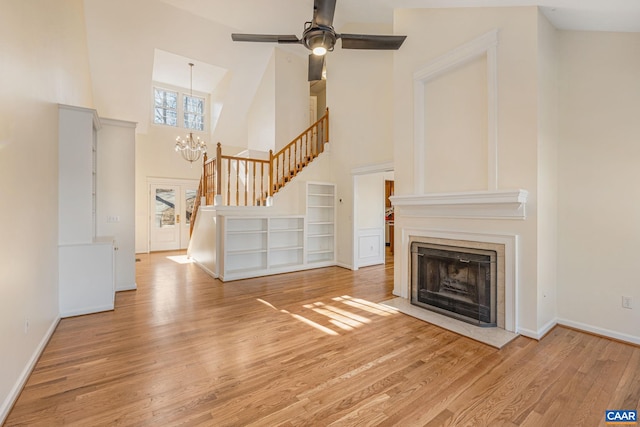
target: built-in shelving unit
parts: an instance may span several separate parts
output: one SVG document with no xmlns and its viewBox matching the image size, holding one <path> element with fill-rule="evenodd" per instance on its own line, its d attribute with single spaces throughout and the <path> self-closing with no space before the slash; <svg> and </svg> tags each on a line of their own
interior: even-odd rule
<svg viewBox="0 0 640 427">
<path fill-rule="evenodd" d="M 227 218 L 225 224 L 225 230 L 226 234 L 225 243 L 225 272 L 230 273 L 247 272 L 266 269 L 267 265 L 267 252 L 268 222 L 267 218 L 244 218 Z"/>
<path fill-rule="evenodd" d="M 327 183 L 307 182 L 307 234 L 306 259 L 308 264 L 335 264 L 335 184 Z"/>
<path fill-rule="evenodd" d="M 222 277 L 225 281 L 298 270 L 304 263 L 304 216 L 250 217 L 224 217 L 224 260 L 222 266 Z"/>
<path fill-rule="evenodd" d="M 270 219 L 269 235 L 268 239 L 269 243 L 269 267 L 284 267 L 297 266 L 303 263 L 304 243 L 304 217 L 277 217 Z"/>
<path fill-rule="evenodd" d="M 335 265 L 335 201 L 336 193 L 334 184 L 308 182 L 306 189 L 306 215 L 288 215 L 278 216 L 274 215 L 256 216 L 245 216 L 237 212 L 218 215 L 217 223 L 220 227 L 220 261 L 215 272 L 222 281 L 228 281 Z"/>
</svg>

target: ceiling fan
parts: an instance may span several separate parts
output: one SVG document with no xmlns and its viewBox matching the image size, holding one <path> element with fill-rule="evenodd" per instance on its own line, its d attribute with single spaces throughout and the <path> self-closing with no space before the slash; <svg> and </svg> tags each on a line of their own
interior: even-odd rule
<svg viewBox="0 0 640 427">
<path fill-rule="evenodd" d="M 254 42 L 267 42 L 283 44 L 302 44 L 312 52 L 309 56 L 308 81 L 321 80 L 324 64 L 324 55 L 328 52 L 333 51 L 337 39 L 342 39 L 342 49 L 398 50 L 407 36 L 387 35 L 337 34 L 333 27 L 333 21 L 336 4 L 336 0 L 314 0 L 313 20 L 305 23 L 301 39 L 294 35 L 241 34 L 235 33 L 231 35 L 233 41 Z"/>
</svg>

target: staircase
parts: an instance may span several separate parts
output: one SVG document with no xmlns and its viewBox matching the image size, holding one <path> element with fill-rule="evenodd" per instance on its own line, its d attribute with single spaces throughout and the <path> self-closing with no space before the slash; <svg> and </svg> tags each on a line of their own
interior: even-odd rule
<svg viewBox="0 0 640 427">
<path fill-rule="evenodd" d="M 191 220 L 191 230 L 192 232 L 201 198 L 205 197 L 206 205 L 229 206 L 266 206 L 271 197 L 280 190 L 310 163 L 324 151 L 324 146 L 329 140 L 329 111 L 327 107 L 326 114 L 303 132 L 286 146 L 274 154 L 270 149 L 268 160 L 245 157 L 238 157 L 222 155 L 221 143 L 217 144 L 215 157 L 211 158 L 204 157 L 203 170 Z"/>
</svg>

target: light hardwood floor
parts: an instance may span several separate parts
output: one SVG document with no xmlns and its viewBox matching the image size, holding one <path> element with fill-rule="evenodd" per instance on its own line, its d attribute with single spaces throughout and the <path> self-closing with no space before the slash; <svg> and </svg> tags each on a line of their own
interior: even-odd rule
<svg viewBox="0 0 640 427">
<path fill-rule="evenodd" d="M 521 336 L 500 351 L 375 304 L 391 297 L 393 275 L 391 265 L 365 268 L 355 273 L 338 267 L 225 283 L 213 280 L 193 264 L 180 264 L 180 253 L 141 254 L 137 272 L 138 290 L 117 294 L 115 311 L 62 320 L 8 418 L 6 426 L 99 426 L 103 425 L 144 426 L 200 425 L 207 426 L 286 426 L 363 425 L 408 426 L 603 426 L 605 409 L 640 409 L 640 348 L 558 327 L 539 343 Z"/>
</svg>

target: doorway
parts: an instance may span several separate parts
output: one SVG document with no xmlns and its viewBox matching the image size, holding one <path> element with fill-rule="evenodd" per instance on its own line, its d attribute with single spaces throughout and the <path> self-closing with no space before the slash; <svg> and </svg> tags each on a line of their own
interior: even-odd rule
<svg viewBox="0 0 640 427">
<path fill-rule="evenodd" d="M 393 164 L 380 164 L 352 170 L 354 202 L 353 211 L 354 226 L 353 231 L 353 269 L 356 270 L 362 267 L 386 263 L 386 242 L 388 238 L 388 224 L 387 219 L 388 209 L 386 205 L 387 200 L 385 181 L 393 181 Z"/>
<path fill-rule="evenodd" d="M 149 228 L 149 252 L 160 251 L 186 249 L 189 243 L 190 235 L 190 224 L 199 181 L 183 180 L 162 180 L 162 182 L 149 182 L 149 208 L 150 215 Z"/>
</svg>

